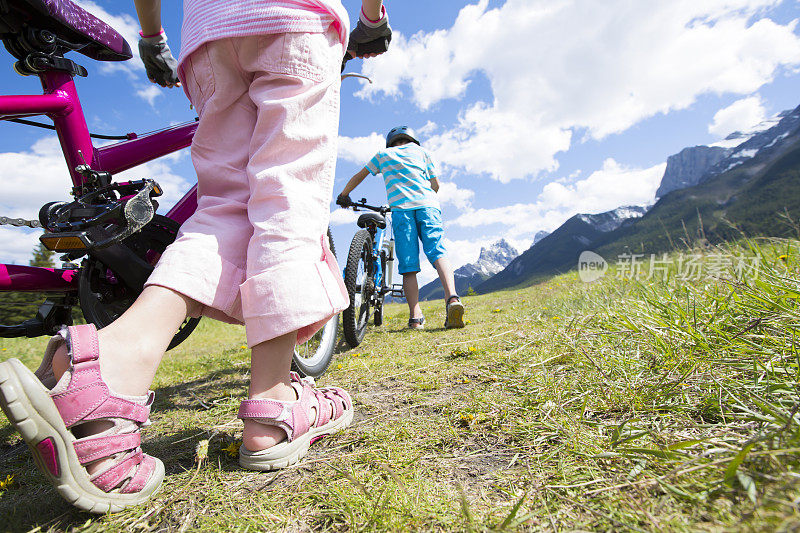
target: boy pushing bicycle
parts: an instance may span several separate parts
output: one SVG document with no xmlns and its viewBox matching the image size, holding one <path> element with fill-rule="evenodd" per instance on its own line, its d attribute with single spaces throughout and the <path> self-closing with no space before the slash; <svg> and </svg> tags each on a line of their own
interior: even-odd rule
<svg viewBox="0 0 800 533">
<path fill-rule="evenodd" d="M 419 257 L 419 242 L 422 242 L 423 252 L 437 271 L 446 296 L 445 328 L 464 328 L 464 307 L 456 292 L 452 267 L 445 255 L 440 205 L 436 196 L 439 186 L 436 170 L 429 152 L 422 148 L 413 131 L 405 125 L 393 129 L 386 135 L 386 149 L 381 150 L 358 172 L 350 179 L 336 199 L 336 204 L 346 207 L 352 204 L 349 194 L 369 175 L 382 174 L 385 182 L 388 201 L 392 209 L 392 216 L 399 267 L 410 315 L 408 327 L 414 329 L 423 329 L 425 320 L 419 305 L 419 290 L 416 275 L 420 270 Z"/>
</svg>

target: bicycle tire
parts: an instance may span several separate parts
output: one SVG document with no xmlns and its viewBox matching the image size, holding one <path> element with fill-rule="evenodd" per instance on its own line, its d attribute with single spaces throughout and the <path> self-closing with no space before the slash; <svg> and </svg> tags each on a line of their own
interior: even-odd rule
<svg viewBox="0 0 800 533">
<path fill-rule="evenodd" d="M 371 235 L 365 230 L 360 230 L 354 236 L 351 242 L 344 274 L 344 282 L 350 298 L 350 306 L 342 312 L 344 338 L 349 346 L 355 348 L 361 343 L 366 333 L 370 315 L 370 301 L 372 296 L 369 284 L 373 268 L 371 257 L 373 244 Z"/>
<path fill-rule="evenodd" d="M 314 336 L 306 342 L 295 347 L 292 363 L 292 369 L 303 376 L 320 377 L 327 369 L 332 361 L 338 333 L 339 314 L 335 314 Z M 329 227 L 327 234 L 330 250 L 336 256 L 335 247 Z"/>
</svg>

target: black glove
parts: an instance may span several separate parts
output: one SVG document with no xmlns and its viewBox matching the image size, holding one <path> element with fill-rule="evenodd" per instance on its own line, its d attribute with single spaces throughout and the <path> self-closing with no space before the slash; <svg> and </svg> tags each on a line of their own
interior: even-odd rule
<svg viewBox="0 0 800 533">
<path fill-rule="evenodd" d="M 379 40 L 389 43 L 392 37 L 392 31 L 388 23 L 388 16 L 383 7 L 382 11 L 383 17 L 377 22 L 372 22 L 364 16 L 362 11 L 355 29 L 351 32 L 347 49 L 356 51 L 357 55 L 362 55 L 365 53 L 381 53 L 386 51 L 385 49 L 366 52 L 361 52 L 358 45 Z"/>
<path fill-rule="evenodd" d="M 177 72 L 177 62 L 172 55 L 168 45 L 166 36 L 163 32 L 155 37 L 144 37 L 140 39 L 139 44 L 140 56 L 145 66 L 148 78 L 163 87 L 179 83 Z"/>
<path fill-rule="evenodd" d="M 339 194 L 336 199 L 336 204 L 342 207 L 348 207 L 352 205 L 353 203 L 349 195 Z"/>
</svg>

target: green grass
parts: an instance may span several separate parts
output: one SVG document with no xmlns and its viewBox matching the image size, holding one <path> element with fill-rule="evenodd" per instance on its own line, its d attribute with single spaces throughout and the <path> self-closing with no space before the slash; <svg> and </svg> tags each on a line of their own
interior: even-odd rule
<svg viewBox="0 0 800 533">
<path fill-rule="evenodd" d="M 319 382 L 343 386 L 353 394 L 358 412 L 350 429 L 315 445 L 303 463 L 275 474 L 241 471 L 227 449 L 240 438 L 241 426 L 235 415 L 249 379 L 243 329 L 204 320 L 187 342 L 168 354 L 154 384 L 156 401 L 143 448 L 164 460 L 168 473 L 163 489 L 150 504 L 98 518 L 72 510 L 37 473 L 24 445 L 6 423 L 0 421 L 0 481 L 13 476 L 0 492 L 0 530 L 76 530 L 84 531 L 409 530 L 791 531 L 800 528 L 798 455 L 800 444 L 798 329 L 800 325 L 800 246 L 793 240 L 694 251 L 706 261 L 755 254 L 761 266 L 758 276 L 732 268 L 713 277 L 681 281 L 673 268 L 663 280 L 629 280 L 611 270 L 598 283 L 581 284 L 576 273 L 562 275 L 525 289 L 464 298 L 469 322 L 464 330 L 443 330 L 443 302 L 425 302 L 426 331 L 406 331 L 407 310 L 402 305 L 387 305 L 385 325 L 370 330 L 363 344 L 353 351 L 342 346 L 331 369 Z M 0 340 L 0 357 L 19 357 L 32 368 L 38 364 L 45 340 Z M 195 448 L 208 439 L 209 453 L 198 462 Z"/>
</svg>

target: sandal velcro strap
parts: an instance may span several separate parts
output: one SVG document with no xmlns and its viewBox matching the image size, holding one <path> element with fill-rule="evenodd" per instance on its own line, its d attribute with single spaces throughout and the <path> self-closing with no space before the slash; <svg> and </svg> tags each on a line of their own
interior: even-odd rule
<svg viewBox="0 0 800 533">
<path fill-rule="evenodd" d="M 129 475 L 133 468 L 141 464 L 145 455 L 139 448 L 137 450 L 124 459 L 118 462 L 104 471 L 91 478 L 92 482 L 101 490 L 108 492 L 117 488 L 120 484 L 131 476 Z"/>
<path fill-rule="evenodd" d="M 91 323 L 79 326 L 72 326 L 68 327 L 68 342 L 71 347 L 72 362 L 76 364 L 99 359 L 99 342 L 96 327 Z"/>
<path fill-rule="evenodd" d="M 122 493 L 131 494 L 136 493 L 142 490 L 149 480 L 156 467 L 156 459 L 148 455 L 144 455 L 142 461 L 131 479 L 120 491 Z"/>
<path fill-rule="evenodd" d="M 315 408 L 317 415 L 312 427 L 318 427 L 326 425 L 333 419 L 337 419 L 342 416 L 345 410 L 353 408 L 349 395 L 343 390 L 335 387 L 323 388 L 315 388 L 309 379 L 292 380 L 292 386 L 300 398 L 292 402 L 286 402 L 269 399 L 253 399 L 243 400 L 238 411 L 238 419 L 252 419 L 262 424 L 280 427 L 286 432 L 288 442 L 292 441 L 297 437 L 308 432 L 311 427 L 311 410 Z"/>
<path fill-rule="evenodd" d="M 110 418 L 121 418 L 135 422 L 139 424 L 143 424 L 149 419 L 150 405 L 143 405 L 121 398 L 109 396 L 106 401 L 89 414 L 85 415 L 85 420 L 90 420 Z"/>
<path fill-rule="evenodd" d="M 139 447 L 141 443 L 141 434 L 138 432 L 113 436 L 93 437 L 81 439 L 74 442 L 74 448 L 81 464 L 85 465 L 105 457 L 109 457 L 121 452 L 133 450 Z"/>
</svg>

